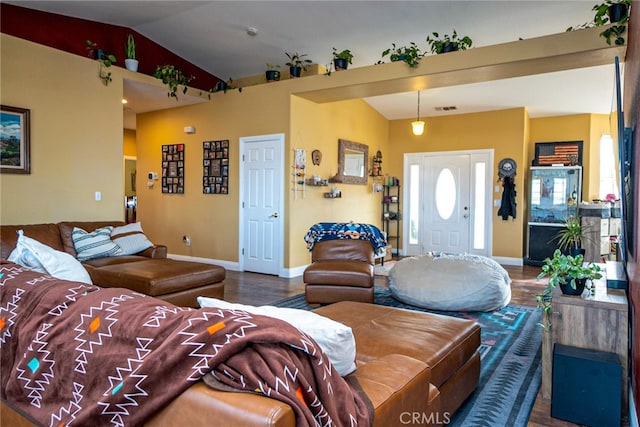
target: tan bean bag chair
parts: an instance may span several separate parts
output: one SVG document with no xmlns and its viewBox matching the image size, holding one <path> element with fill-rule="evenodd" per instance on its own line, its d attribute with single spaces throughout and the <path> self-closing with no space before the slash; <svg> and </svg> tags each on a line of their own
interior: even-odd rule
<svg viewBox="0 0 640 427">
<path fill-rule="evenodd" d="M 427 254 L 420 256 L 401 259 L 389 272 L 389 284 L 393 297 L 405 303 L 433 310 L 454 311 L 494 311 L 507 305 L 511 299 L 510 278 L 506 270 L 495 261 L 487 257 L 466 254 L 438 255 Z"/>
</svg>

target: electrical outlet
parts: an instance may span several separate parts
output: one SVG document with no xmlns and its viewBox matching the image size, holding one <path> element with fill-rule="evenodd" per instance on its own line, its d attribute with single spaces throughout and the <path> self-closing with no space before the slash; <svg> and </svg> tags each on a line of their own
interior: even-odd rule
<svg viewBox="0 0 640 427">
<path fill-rule="evenodd" d="M 190 246 L 191 242 L 190 238 L 188 236 L 184 235 L 183 237 L 183 241 L 186 246 Z"/>
</svg>

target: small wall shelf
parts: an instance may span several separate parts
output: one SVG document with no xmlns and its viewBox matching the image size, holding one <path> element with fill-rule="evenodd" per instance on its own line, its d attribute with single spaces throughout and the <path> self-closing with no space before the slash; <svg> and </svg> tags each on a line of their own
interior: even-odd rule
<svg viewBox="0 0 640 427">
<path fill-rule="evenodd" d="M 340 198 L 342 197 L 341 192 L 336 193 L 332 192 L 326 192 L 325 194 L 324 192 L 324 197 L 327 198 Z"/>
<path fill-rule="evenodd" d="M 324 186 L 328 186 L 328 180 L 322 179 L 324 180 L 317 181 L 312 178 L 306 180 L 306 185 L 311 186 L 318 186 L 316 187 Z"/>
</svg>

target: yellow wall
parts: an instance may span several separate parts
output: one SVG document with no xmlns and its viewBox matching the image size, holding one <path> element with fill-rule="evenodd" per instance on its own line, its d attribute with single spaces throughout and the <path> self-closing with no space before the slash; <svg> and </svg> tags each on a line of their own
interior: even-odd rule
<svg viewBox="0 0 640 427">
<path fill-rule="evenodd" d="M 123 134 L 123 152 L 124 156 L 129 157 L 136 157 L 136 131 L 129 129 L 124 129 Z"/>
<path fill-rule="evenodd" d="M 526 172 L 525 157 L 526 150 L 525 127 L 527 120 L 526 111 L 523 107 L 509 110 L 428 118 L 426 119 L 425 131 L 422 136 L 414 136 L 411 131 L 410 120 L 397 120 L 390 122 L 389 145 L 394 148 L 388 153 L 383 152 L 388 167 L 387 172 L 401 178 L 404 153 L 417 152 L 431 152 L 486 149 L 494 149 L 494 171 L 497 180 L 497 167 L 500 160 L 507 157 L 515 160 L 518 166 L 518 173 L 515 180 L 517 193 L 516 203 L 518 207 L 516 219 L 504 221 L 496 215 L 498 208 L 493 207 L 493 256 L 522 258 L 523 237 L 521 231 L 526 220 L 526 215 L 522 208 L 525 194 L 522 190 L 526 173 L 522 173 L 523 166 Z M 501 192 L 493 194 L 493 199 L 501 199 Z M 510 236 L 506 240 L 503 236 Z"/>
<path fill-rule="evenodd" d="M 2 73 L 0 93 L 2 104 L 29 109 L 31 114 L 31 136 L 30 147 L 31 173 L 27 175 L 0 174 L 0 219 L 3 224 L 21 224 L 51 222 L 66 220 L 122 220 L 124 216 L 123 201 L 122 90 L 122 80 L 117 78 L 118 70 L 113 70 L 114 76 L 113 82 L 105 87 L 97 75 L 97 63 L 87 58 L 69 54 L 10 36 L 0 34 Z M 95 191 L 101 191 L 102 201 L 94 201 Z"/>
<path fill-rule="evenodd" d="M 294 197 L 291 174 L 294 148 L 305 148 L 307 152 L 308 175 L 319 174 L 325 179 L 337 172 L 338 137 L 379 147 L 387 142 L 387 120 L 361 100 L 348 101 L 326 104 L 316 104 L 290 95 L 291 88 L 285 85 L 302 85 L 303 80 L 245 88 L 242 93 L 233 91 L 223 94 L 214 94 L 211 101 L 191 106 L 142 114 L 137 119 L 138 189 L 138 217 L 161 243 L 168 245 L 170 253 L 237 262 L 239 257 L 239 137 L 280 133 L 285 133 L 285 213 L 283 218 L 285 231 L 284 268 L 306 265 L 309 261 L 303 238 L 310 225 L 320 221 L 348 221 L 379 222 L 379 200 L 372 195 L 371 186 L 337 184 L 343 195 L 342 199 L 325 199 L 322 193 L 332 187 L 307 187 L 303 198 L 301 192 Z M 202 141 L 228 139 L 230 143 L 230 195 L 202 194 Z M 159 180 L 151 189 L 147 187 L 146 172 L 161 172 L 161 145 L 185 143 L 185 191 L 184 195 L 162 194 Z M 310 155 L 314 149 L 320 149 L 324 155 L 320 168 L 312 165 Z M 183 127 L 193 125 L 197 132 L 192 135 L 183 134 Z M 183 235 L 190 235 L 191 247 L 182 244 Z"/>
<path fill-rule="evenodd" d="M 307 176 L 320 175 L 324 180 L 336 175 L 338 162 L 338 139 L 345 139 L 367 145 L 369 149 L 369 169 L 371 165 L 371 158 L 377 150 L 388 152 L 388 121 L 362 100 L 345 101 L 323 104 L 318 104 L 293 96 L 291 112 L 292 148 L 304 148 L 307 153 Z M 310 226 L 317 222 L 330 221 L 346 222 L 350 221 L 374 224 L 381 227 L 381 194 L 373 192 L 372 179 L 368 178 L 368 185 L 342 184 L 332 184 L 328 187 L 319 187 L 307 186 L 304 199 L 289 197 L 290 266 L 306 265 L 310 260 L 303 238 Z M 310 155 L 315 148 L 322 152 L 322 163 L 318 166 L 313 166 Z M 329 199 L 323 196 L 334 186 L 341 190 L 343 198 Z M 291 151 L 289 157 L 294 156 Z"/>
</svg>

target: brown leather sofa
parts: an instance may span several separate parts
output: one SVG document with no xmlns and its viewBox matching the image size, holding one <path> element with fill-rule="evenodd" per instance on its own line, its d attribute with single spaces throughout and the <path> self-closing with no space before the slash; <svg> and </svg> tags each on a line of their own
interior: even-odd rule
<svg viewBox="0 0 640 427">
<path fill-rule="evenodd" d="M 176 305 L 198 307 L 196 297 L 203 296 L 224 299 L 224 280 L 226 273 L 224 267 L 216 265 L 167 259 L 167 246 L 157 245 L 135 255 L 95 258 L 82 263 L 94 284 L 104 287 L 123 287 L 170 302 Z M 71 234 L 75 226 L 91 232 L 98 228 L 108 226 L 122 226 L 124 222 L 112 221 L 93 221 L 91 222 L 67 222 L 25 225 L 0 225 L 0 257 L 7 259 L 16 245 L 18 236 L 17 231 L 22 229 L 25 235 L 57 250 L 66 252 L 76 257 L 76 253 Z"/>
<path fill-rule="evenodd" d="M 312 263 L 304 270 L 303 279 L 305 286 L 305 294 L 307 303 L 314 304 L 325 304 L 348 300 L 373 303 L 374 297 L 374 252 L 372 244 L 368 240 L 350 239 L 337 239 L 317 242 L 312 249 Z"/>
<path fill-rule="evenodd" d="M 355 336 L 357 352 L 356 359 L 358 368 L 353 374 L 372 403 L 375 412 L 373 425 L 381 427 L 408 425 L 443 425 L 448 423 L 452 415 L 477 386 L 481 361 L 478 350 L 480 343 L 480 328 L 474 321 L 362 303 L 345 301 L 320 308 L 317 313 L 341 322 L 351 327 Z M 213 390 L 200 381 L 188 389 L 144 424 L 153 427 L 183 425 L 195 427 L 213 425 L 252 427 L 281 426 L 292 427 L 296 425 L 294 413 L 286 403 L 255 394 Z M 27 418 L 14 412 L 6 402 L 1 403 L 0 425 L 16 427 L 32 425 Z"/>
</svg>

